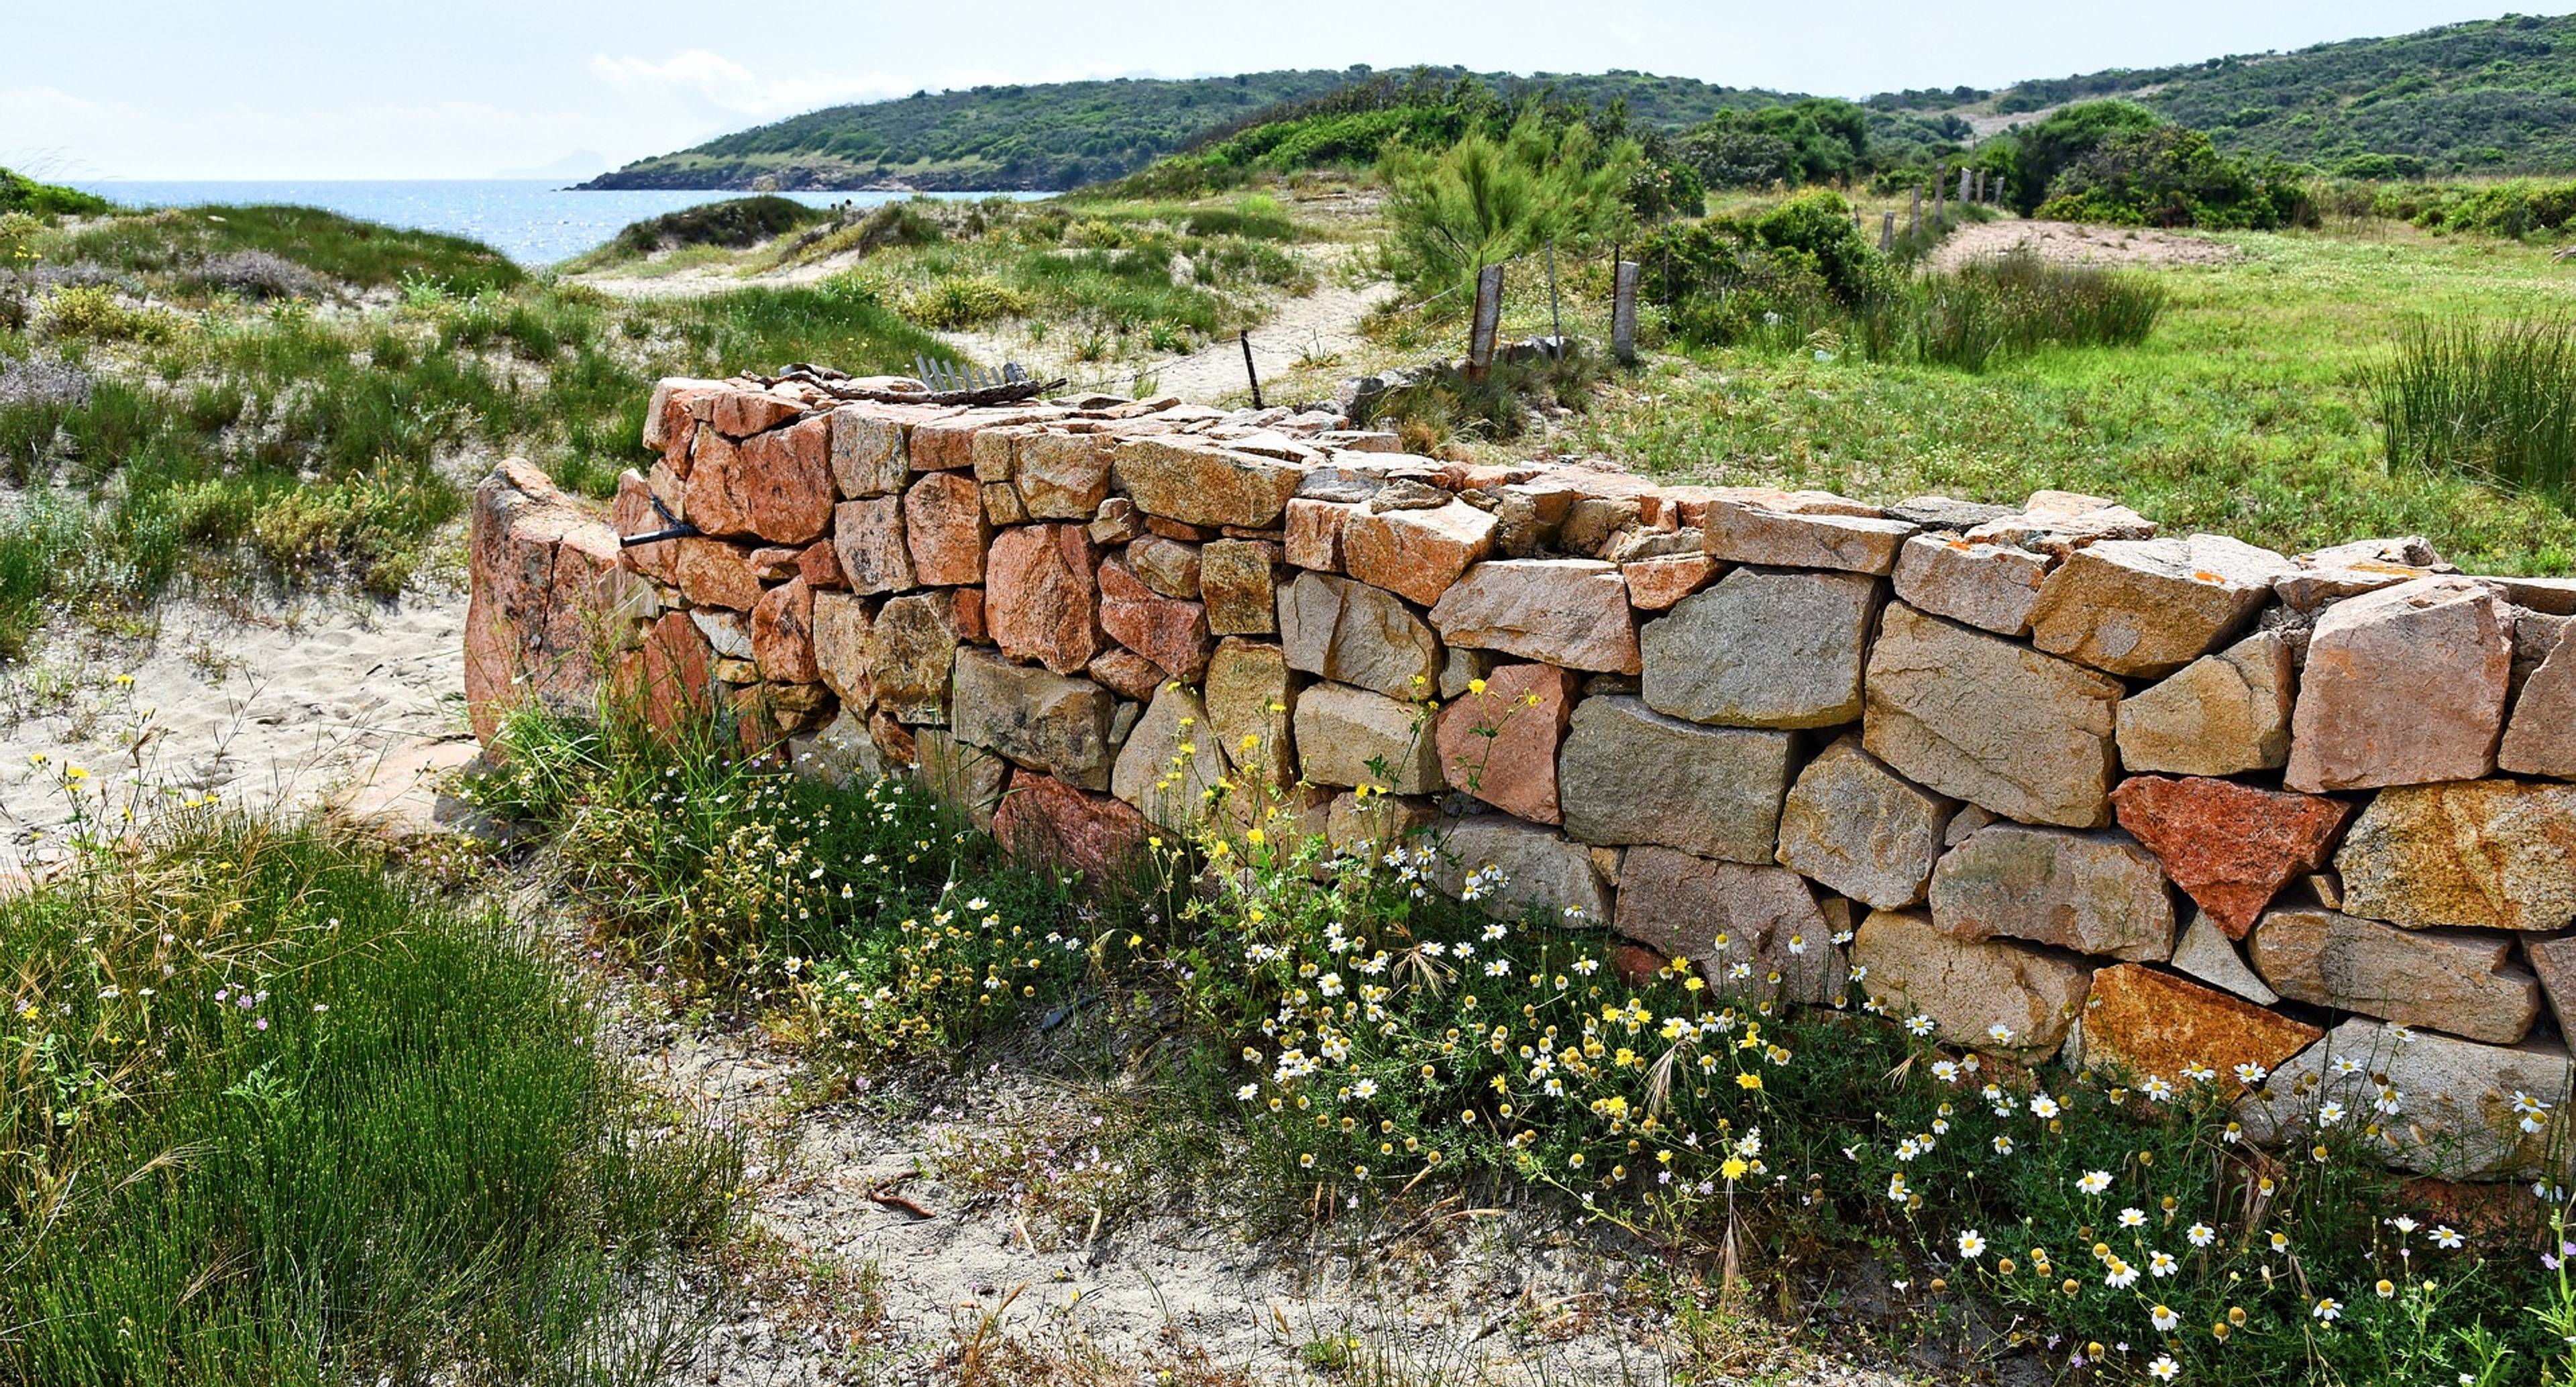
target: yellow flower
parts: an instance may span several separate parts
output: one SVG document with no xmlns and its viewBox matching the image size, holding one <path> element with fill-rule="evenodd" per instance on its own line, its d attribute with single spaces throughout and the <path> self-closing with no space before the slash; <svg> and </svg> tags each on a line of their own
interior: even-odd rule
<svg viewBox="0 0 2576 1387">
<path fill-rule="evenodd" d="M 1246 837 L 1249 844 L 1256 846 L 1261 846 L 1266 842 L 1265 832 L 1257 826 L 1247 830 Z"/>
<path fill-rule="evenodd" d="M 1487 687 L 1487 681 L 1482 678 L 1474 678 L 1469 681 L 1469 693 L 1477 695 L 1485 694 Z"/>
<path fill-rule="evenodd" d="M 1736 1077 L 1736 1083 L 1740 1088 L 1751 1091 L 1758 1091 L 1764 1086 L 1760 1074 L 1749 1072 L 1741 1072 Z"/>
<path fill-rule="evenodd" d="M 1749 1169 L 1748 1163 L 1740 1157 L 1730 1157 L 1721 1164 L 1721 1174 L 1724 1179 L 1731 1183 L 1741 1179 Z"/>
</svg>

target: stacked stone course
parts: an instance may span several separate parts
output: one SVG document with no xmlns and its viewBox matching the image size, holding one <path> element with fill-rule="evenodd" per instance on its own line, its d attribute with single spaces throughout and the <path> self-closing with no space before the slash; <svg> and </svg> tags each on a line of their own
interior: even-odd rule
<svg viewBox="0 0 2576 1387">
<path fill-rule="evenodd" d="M 714 710 L 745 743 L 833 779 L 909 768 L 1017 850 L 1113 874 L 1157 828 L 1183 829 L 1256 781 L 1341 846 L 1427 828 L 1445 848 L 1444 881 L 1499 867 L 1494 910 L 1534 909 L 1695 964 L 1721 994 L 1926 1016 L 1945 1040 L 2032 1062 L 2054 1056 L 2178 1080 L 2188 1065 L 2217 1070 L 2258 1136 L 2281 1132 L 2324 1095 L 2375 1118 L 2396 1164 L 2460 1176 L 2533 1176 L 2549 1158 L 2511 1109 L 2516 1095 L 2565 1101 L 2576 969 L 2576 582 L 2461 576 L 2417 539 L 2364 542 L 2292 558 L 2214 535 L 2173 536 L 2107 499 L 2046 491 L 2011 509 L 1924 497 L 1884 509 L 1817 492 L 1660 485 L 1602 466 L 1476 466 L 1408 456 L 1328 409 L 1243 411 L 1100 397 L 999 407 L 842 401 L 810 386 L 671 379 L 655 390 L 643 441 L 659 460 L 625 476 L 605 525 L 515 461 L 477 495 L 467 697 L 480 733 L 516 698 L 579 708 L 601 681 L 640 700 L 658 725 Z M 653 502 L 700 533 L 622 550 L 615 538 L 665 527 Z"/>
</svg>

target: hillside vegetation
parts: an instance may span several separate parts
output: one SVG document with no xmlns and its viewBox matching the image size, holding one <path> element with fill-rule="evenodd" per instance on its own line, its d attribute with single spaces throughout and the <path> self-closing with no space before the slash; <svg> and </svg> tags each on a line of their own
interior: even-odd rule
<svg viewBox="0 0 2576 1387">
<path fill-rule="evenodd" d="M 2128 96 L 2178 124 L 2208 131 L 2220 149 L 2280 157 L 2352 176 L 2381 177 L 2464 171 L 2517 172 L 2576 170 L 2576 17 L 2507 16 L 2392 37 L 2345 40 L 2280 54 L 2232 56 L 2171 68 L 2106 71 L 2060 79 L 2025 81 L 1991 97 L 1988 110 L 2010 116 L 2090 97 Z M 1892 109 L 1909 103 L 1901 96 L 1872 99 Z"/>
<path fill-rule="evenodd" d="M 2215 57 L 2198 63 L 2029 80 L 1996 91 L 1960 86 L 1879 94 L 1863 103 L 1874 144 L 1924 153 L 1971 140 L 1973 120 L 1988 128 L 2080 99 L 2127 96 L 2177 124 L 2207 132 L 2218 151 L 2283 159 L 2354 177 L 2576 170 L 2576 17 L 2507 16 L 2391 37 L 2344 40 L 2287 53 Z M 1362 110 L 1431 104 L 1381 99 L 1400 84 L 1361 65 L 1345 70 L 1276 71 L 1194 79 L 1137 79 L 981 87 L 827 108 L 631 164 L 584 187 L 856 188 L 897 184 L 925 189 L 1061 189 L 1123 177 L 1173 153 L 1220 148 L 1254 127 L 1321 116 L 1348 119 Z M 1509 100 L 1540 94 L 1598 109 L 1620 104 L 1639 127 L 1676 134 L 1726 112 L 1763 112 L 1800 103 L 1803 95 L 1620 70 L 1599 74 L 1472 74 L 1460 67 L 1415 68 L 1409 81 L 1451 83 L 1473 76 Z"/>
</svg>

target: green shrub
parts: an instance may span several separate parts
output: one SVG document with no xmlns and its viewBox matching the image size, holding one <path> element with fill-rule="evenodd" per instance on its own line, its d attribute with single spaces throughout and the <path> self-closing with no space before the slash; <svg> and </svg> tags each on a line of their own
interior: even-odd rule
<svg viewBox="0 0 2576 1387">
<path fill-rule="evenodd" d="M 681 1274 L 733 1232 L 743 1156 L 734 1139 L 646 1103 L 602 1044 L 599 1015 L 502 920 L 432 896 L 360 851 L 312 835 L 191 813 L 150 851 L 94 849 L 60 882 L 0 900 L 0 953 L 12 960 L 0 1057 L 0 1247 L 0 1380 L 77 1387 L 99 1384 L 325 1384 L 444 1376 L 555 1385 L 660 1381 L 720 1303 Z M 108 826 L 118 802 L 77 767 L 47 767 Z"/>
<path fill-rule="evenodd" d="M 111 287 L 104 285 L 66 285 L 51 292 L 41 301 L 38 325 L 43 334 L 59 341 L 81 342 L 162 341 L 178 330 L 179 320 L 167 311 L 145 306 L 128 306 Z"/>
<path fill-rule="evenodd" d="M 2204 134 L 2168 124 L 2110 135 L 2065 166 L 2049 184 L 2049 197 L 2033 214 L 2048 219 L 2129 225 L 2267 230 L 2314 223 L 2316 215 L 2308 201 L 2306 181 L 2282 165 L 2260 168 L 2219 153 Z"/>
<path fill-rule="evenodd" d="M 2111 138 L 2155 128 L 2165 122 L 2146 108 L 2125 100 L 2096 100 L 2068 104 L 2030 126 L 2013 133 L 2008 166 L 2008 197 L 2014 208 L 2026 216 L 2034 214 L 2042 202 L 2046 201 L 2060 172 Z"/>
<path fill-rule="evenodd" d="M 1443 152 L 1394 149 L 1382 161 L 1379 173 L 1388 186 L 1385 211 L 1390 227 L 1383 255 L 1399 279 L 1416 290 L 1458 288 L 1470 293 L 1476 270 L 1561 241 L 1569 249 L 1606 238 L 1626 220 L 1624 193 L 1642 156 L 1632 142 L 1603 145 L 1587 126 L 1552 127 L 1526 116 L 1498 140 L 1474 131 Z"/>
<path fill-rule="evenodd" d="M 677 210 L 627 225 L 616 235 L 615 245 L 630 255 L 643 256 L 662 250 L 697 245 L 743 248 L 835 217 L 835 212 L 774 194 L 712 202 Z"/>
<path fill-rule="evenodd" d="M 1887 344 L 1872 355 L 1909 357 L 1923 363 L 1975 370 L 2050 347 L 2132 347 L 2148 338 L 2168 298 L 2161 284 L 2146 276 L 2046 261 L 2024 249 L 1926 278 L 1887 300 L 1906 320 L 1897 332 L 1880 331 L 1873 339 Z"/>
<path fill-rule="evenodd" d="M 941 330 L 956 330 L 980 326 L 1004 318 L 1026 315 L 1030 307 L 1028 296 L 989 276 L 942 277 L 907 293 L 901 301 L 901 312 L 907 318 L 926 327 Z"/>
<path fill-rule="evenodd" d="M 2576 509 L 2576 320 L 2554 316 L 2489 323 L 2465 318 L 2442 322 L 2418 319 L 2401 330 L 2393 359 L 2375 379 L 2389 467 L 2458 472 L 2501 487 L 2542 493 Z"/>
<path fill-rule="evenodd" d="M 25 213 L 42 217 L 65 215 L 95 215 L 109 212 L 113 206 L 106 199 L 65 186 L 43 183 L 0 166 L 0 213 Z"/>
</svg>

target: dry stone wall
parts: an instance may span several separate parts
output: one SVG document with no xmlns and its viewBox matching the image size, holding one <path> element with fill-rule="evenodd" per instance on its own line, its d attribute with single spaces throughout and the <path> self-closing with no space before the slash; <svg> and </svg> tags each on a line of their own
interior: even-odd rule
<svg viewBox="0 0 2576 1387">
<path fill-rule="evenodd" d="M 2107 499 L 2046 491 L 2011 509 L 1927 497 L 1884 509 L 1816 492 L 1657 485 L 1606 466 L 1474 466 L 1410 457 L 1326 409 L 1241 411 L 1103 398 L 985 408 L 845 401 L 810 386 L 671 379 L 655 390 L 644 439 L 659 461 L 625 477 L 606 524 L 514 462 L 477 494 L 468 697 L 480 732 L 515 698 L 578 704 L 604 679 L 665 725 L 710 712 L 811 772 L 839 778 L 910 767 L 1015 849 L 1115 872 L 1151 832 L 1225 812 L 1223 786 L 1263 784 L 1343 846 L 1423 829 L 1444 845 L 1443 881 L 1497 868 L 1492 909 L 1535 909 L 1695 963 L 1723 994 L 1923 1016 L 1945 1040 L 2032 1062 L 2051 1057 L 2227 1086 L 2258 1136 L 2288 1131 L 2328 1098 L 2377 1127 L 2399 1165 L 2465 1176 L 2532 1176 L 2548 1163 L 2535 1105 L 2566 1101 L 2576 962 L 2576 582 L 2465 577 L 2412 538 L 2285 556 L 2216 535 L 2174 535 Z M 615 537 L 665 528 L 655 504 L 699 533 L 621 550 Z"/>
</svg>

